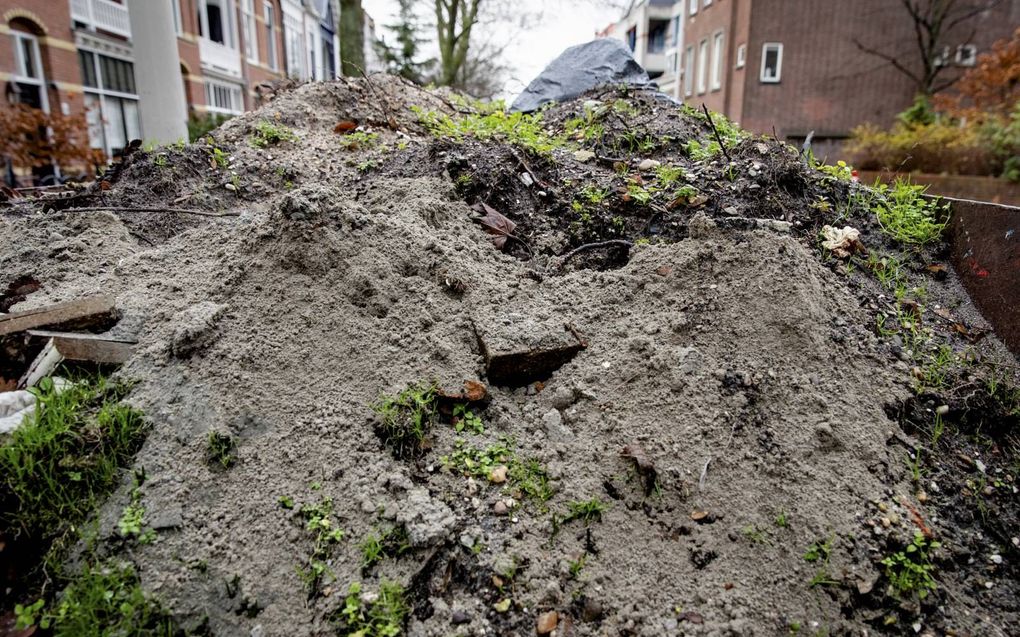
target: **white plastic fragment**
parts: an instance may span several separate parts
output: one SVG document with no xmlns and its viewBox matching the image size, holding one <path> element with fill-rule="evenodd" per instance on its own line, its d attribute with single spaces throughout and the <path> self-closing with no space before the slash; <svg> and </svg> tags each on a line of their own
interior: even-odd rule
<svg viewBox="0 0 1020 637">
<path fill-rule="evenodd" d="M 826 225 L 824 225 L 821 232 L 823 239 L 822 247 L 828 250 L 838 258 L 847 258 L 856 252 L 861 252 L 865 251 L 863 244 L 860 239 L 860 231 L 847 225 L 841 229 Z"/>
</svg>

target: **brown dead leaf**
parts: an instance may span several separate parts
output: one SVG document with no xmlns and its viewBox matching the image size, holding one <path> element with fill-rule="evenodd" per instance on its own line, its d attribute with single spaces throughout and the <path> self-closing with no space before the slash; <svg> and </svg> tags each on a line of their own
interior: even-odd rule
<svg viewBox="0 0 1020 637">
<path fill-rule="evenodd" d="M 110 182 L 106 180 L 102 180 L 100 183 L 100 190 L 101 190 L 105 191 L 110 190 L 111 186 Z"/>
<path fill-rule="evenodd" d="M 644 478 L 644 486 L 645 494 L 649 495 L 655 490 L 657 479 L 657 471 L 653 462 L 650 457 L 639 445 L 632 443 L 624 447 L 620 454 L 623 458 L 628 458 L 634 461 L 638 474 Z"/>
<path fill-rule="evenodd" d="M 921 319 L 921 309 L 919 305 L 916 301 L 910 299 L 906 299 L 900 302 L 902 308 L 911 315 L 913 316 L 914 320 L 919 322 Z"/>
<path fill-rule="evenodd" d="M 926 267 L 927 271 L 937 280 L 941 280 L 947 277 L 948 273 L 948 269 L 944 264 L 931 264 Z"/>
<path fill-rule="evenodd" d="M 353 121 L 349 120 L 342 120 L 335 125 L 334 129 L 334 133 L 342 134 L 346 134 L 352 132 L 357 128 L 357 124 Z"/>
<path fill-rule="evenodd" d="M 944 319 L 951 321 L 953 320 L 952 315 L 948 308 L 940 307 L 933 310 L 936 315 Z"/>
<path fill-rule="evenodd" d="M 487 388 L 483 383 L 471 380 L 465 380 L 463 388 L 455 391 L 450 391 L 440 388 L 437 393 L 441 401 L 445 403 L 473 403 L 480 402 L 486 399 L 487 395 Z"/>
<path fill-rule="evenodd" d="M 482 201 L 481 203 L 475 206 L 475 210 L 484 214 L 484 216 L 475 219 L 489 234 L 493 235 L 492 241 L 496 248 L 502 250 L 505 246 L 508 239 L 512 237 L 517 224 L 506 217 Z"/>
</svg>

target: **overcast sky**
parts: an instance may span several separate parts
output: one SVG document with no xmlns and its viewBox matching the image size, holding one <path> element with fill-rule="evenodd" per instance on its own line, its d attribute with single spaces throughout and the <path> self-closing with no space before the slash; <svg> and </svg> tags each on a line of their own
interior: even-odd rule
<svg viewBox="0 0 1020 637">
<path fill-rule="evenodd" d="M 516 69 L 514 77 L 505 88 L 507 97 L 513 97 L 522 90 L 532 78 L 567 47 L 592 40 L 595 33 L 620 17 L 620 9 L 607 7 L 604 2 L 577 0 L 521 0 L 514 3 L 522 11 L 541 13 L 542 18 L 537 26 L 516 39 L 507 50 L 508 65 Z M 377 35 L 386 35 L 391 41 L 393 36 L 385 30 L 384 25 L 394 23 L 398 6 L 396 0 L 362 0 L 363 7 L 376 22 Z M 431 9 L 433 2 L 422 0 L 423 8 Z M 506 0 L 490 0 L 500 2 Z"/>
</svg>

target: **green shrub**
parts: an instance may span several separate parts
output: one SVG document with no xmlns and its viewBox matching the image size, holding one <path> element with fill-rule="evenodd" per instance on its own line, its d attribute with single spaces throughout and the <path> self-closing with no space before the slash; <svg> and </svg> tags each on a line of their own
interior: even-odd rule
<svg viewBox="0 0 1020 637">
<path fill-rule="evenodd" d="M 907 245 L 922 246 L 939 240 L 948 222 L 948 205 L 936 200 L 923 198 L 928 186 L 914 185 L 907 180 L 897 179 L 891 188 L 885 184 L 877 184 L 878 195 L 875 199 L 873 210 L 877 216 L 882 232 L 896 241 Z"/>
</svg>

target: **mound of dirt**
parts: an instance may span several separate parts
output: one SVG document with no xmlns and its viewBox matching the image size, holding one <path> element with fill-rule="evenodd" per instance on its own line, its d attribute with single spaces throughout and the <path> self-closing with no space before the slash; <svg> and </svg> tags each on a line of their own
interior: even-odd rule
<svg viewBox="0 0 1020 637">
<path fill-rule="evenodd" d="M 352 632 L 342 613 L 350 584 L 361 583 L 360 603 L 372 605 L 383 582 L 399 583 L 411 612 L 399 624 L 406 635 L 572 635 L 1007 634 L 1020 632 L 1015 429 L 994 430 L 983 422 L 1018 418 L 996 380 L 1007 386 L 1016 364 L 973 308 L 950 270 L 926 267 L 944 260 L 943 244 L 907 250 L 882 234 L 858 186 L 808 167 L 786 144 L 712 128 L 724 125 L 639 92 L 604 89 L 542 112 L 541 129 L 560 140 L 550 152 L 536 152 L 512 133 L 437 135 L 423 111 L 451 118 L 486 116 L 457 96 L 418 89 L 392 77 L 302 85 L 255 112 L 235 118 L 200 144 L 135 152 L 103 187 L 8 203 L 0 213 L 0 290 L 27 276 L 40 283 L 12 312 L 100 292 L 114 294 L 123 316 L 114 333 L 138 340 L 137 352 L 117 374 L 136 383 L 129 399 L 154 425 L 135 462 L 146 477 L 139 496 L 157 540 L 122 553 L 186 631 L 218 635 L 326 635 Z M 412 458 L 395 457 L 374 404 L 416 385 L 456 392 L 466 380 L 488 384 L 486 401 L 470 403 L 478 428 L 460 412 L 439 415 Z M 824 254 L 817 238 L 822 224 L 854 225 L 875 261 Z M 132 487 L 128 480 L 99 513 L 99 542 L 112 537 Z M 935 578 L 932 587 L 897 588 L 897 554 Z M 236 461 L 221 465 L 207 461 L 211 431 L 236 442 Z M 529 358 L 530 372 L 489 378 L 497 355 Z M 483 203 L 516 225 L 487 233 L 476 221 Z M 399 537 L 377 562 L 368 558 L 369 538 Z M 939 384 L 925 380 L 941 347 L 951 354 Z M 288 130 L 295 138 L 260 143 L 259 123 Z M 323 540 L 315 528 L 327 510 L 343 539 Z M 906 296 L 886 286 L 894 258 Z M 917 534 L 938 549 L 910 549 Z M 928 428 L 936 421 L 947 427 L 933 442 Z M 30 600 L 36 591 L 22 590 L 10 602 Z"/>
</svg>

